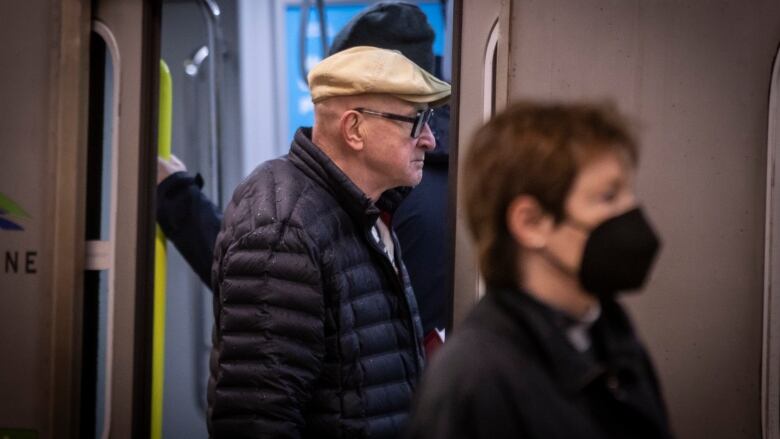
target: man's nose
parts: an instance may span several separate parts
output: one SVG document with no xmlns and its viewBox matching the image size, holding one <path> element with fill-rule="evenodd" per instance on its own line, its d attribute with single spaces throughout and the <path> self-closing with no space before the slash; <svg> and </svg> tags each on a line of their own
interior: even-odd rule
<svg viewBox="0 0 780 439">
<path fill-rule="evenodd" d="M 426 150 L 427 151 L 432 151 L 436 145 L 436 141 L 432 131 L 428 123 L 427 122 L 424 126 L 418 139 L 417 146 Z"/>
</svg>

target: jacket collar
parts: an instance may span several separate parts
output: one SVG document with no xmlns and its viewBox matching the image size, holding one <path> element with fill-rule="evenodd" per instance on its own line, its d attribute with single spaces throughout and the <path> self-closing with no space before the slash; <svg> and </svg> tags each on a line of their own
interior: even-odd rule
<svg viewBox="0 0 780 439">
<path fill-rule="evenodd" d="M 381 211 L 393 213 L 402 200 L 406 197 L 411 188 L 397 188 L 386 191 L 375 204 L 317 145 L 311 141 L 311 128 L 301 127 L 295 133 L 288 157 L 293 164 L 317 183 L 333 194 L 343 208 L 352 216 L 356 218 L 368 218 L 370 223 L 375 222 Z"/>
<path fill-rule="evenodd" d="M 518 331 L 525 332 L 527 337 L 541 355 L 543 361 L 566 392 L 574 393 L 579 392 L 607 372 L 618 373 L 632 372 L 635 365 L 641 362 L 642 351 L 633 335 L 633 331 L 627 318 L 620 307 L 612 300 L 601 301 L 602 313 L 591 329 L 594 347 L 599 353 L 597 361 L 595 355 L 586 355 L 577 351 L 566 338 L 565 330 L 571 321 L 570 317 L 540 302 L 524 291 L 511 289 L 494 289 L 487 294 L 499 305 L 499 309 L 509 317 L 515 336 Z"/>
</svg>

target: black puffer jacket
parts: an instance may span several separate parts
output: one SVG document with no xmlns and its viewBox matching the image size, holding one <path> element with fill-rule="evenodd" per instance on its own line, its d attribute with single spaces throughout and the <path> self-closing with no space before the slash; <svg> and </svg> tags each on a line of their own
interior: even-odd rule
<svg viewBox="0 0 780 439">
<path fill-rule="evenodd" d="M 421 324 L 409 279 L 397 249 L 398 275 L 370 232 L 381 210 L 391 211 L 402 198 L 400 191 L 389 191 L 374 205 L 310 139 L 310 129 L 299 129 L 287 156 L 261 164 L 235 191 L 216 244 L 213 274 L 215 325 L 209 389 L 209 427 L 212 438 L 308 437 L 315 438 L 396 438 L 407 420 L 411 396 L 422 369 Z"/>
</svg>

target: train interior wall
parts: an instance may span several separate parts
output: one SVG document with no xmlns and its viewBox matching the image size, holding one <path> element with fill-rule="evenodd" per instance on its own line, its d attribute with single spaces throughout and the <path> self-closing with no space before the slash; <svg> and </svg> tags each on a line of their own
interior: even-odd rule
<svg viewBox="0 0 780 439">
<path fill-rule="evenodd" d="M 552 1 L 540 2 L 512 1 L 510 56 L 508 72 L 509 98 L 612 100 L 636 121 L 642 147 L 637 185 L 641 199 L 665 242 L 654 273 L 643 294 L 625 298 L 659 370 L 674 428 L 680 438 L 761 438 L 761 386 L 765 216 L 768 101 L 773 63 L 780 43 L 780 3 L 768 1 L 744 3 L 725 1 Z"/>
</svg>

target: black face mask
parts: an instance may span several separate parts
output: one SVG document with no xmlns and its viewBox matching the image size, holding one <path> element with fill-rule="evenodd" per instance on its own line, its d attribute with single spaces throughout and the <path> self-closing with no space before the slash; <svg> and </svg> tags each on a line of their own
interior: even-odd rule
<svg viewBox="0 0 780 439">
<path fill-rule="evenodd" d="M 636 208 L 605 221 L 590 231 L 585 247 L 578 276 L 580 283 L 585 290 L 597 296 L 610 297 L 621 291 L 636 290 L 643 285 L 651 268 L 660 247 L 660 240 L 644 216 L 640 208 Z"/>
</svg>

